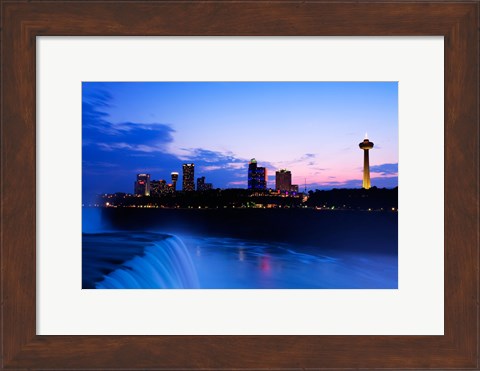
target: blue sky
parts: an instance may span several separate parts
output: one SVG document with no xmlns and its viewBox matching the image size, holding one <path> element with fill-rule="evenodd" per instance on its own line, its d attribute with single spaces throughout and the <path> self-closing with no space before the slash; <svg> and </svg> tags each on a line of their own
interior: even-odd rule
<svg viewBox="0 0 480 371">
<path fill-rule="evenodd" d="M 138 82 L 84 82 L 82 86 L 83 194 L 86 199 L 98 193 L 132 192 L 136 173 L 148 171 L 153 179 L 169 179 L 172 171 L 180 172 L 183 162 L 195 162 L 195 177 L 203 176 L 217 188 L 246 188 L 248 161 L 253 158 L 268 169 L 269 186 L 273 188 L 275 170 L 286 168 L 292 171 L 292 181 L 303 187 L 306 179 L 307 189 L 353 188 L 361 187 L 363 155 L 357 144 L 364 139 L 365 132 L 376 145 L 370 154 L 372 185 L 380 187 L 396 187 L 398 182 L 398 86 L 396 82 Z"/>
</svg>

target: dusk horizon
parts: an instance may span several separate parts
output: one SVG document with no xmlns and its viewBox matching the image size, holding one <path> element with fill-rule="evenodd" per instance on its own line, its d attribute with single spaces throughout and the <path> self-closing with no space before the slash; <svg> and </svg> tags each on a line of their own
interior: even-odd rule
<svg viewBox="0 0 480 371">
<path fill-rule="evenodd" d="M 394 188 L 398 186 L 398 95 L 396 82 L 244 82 L 227 83 L 219 82 L 83 82 L 82 87 L 83 154 L 83 199 L 90 200 L 99 194 L 121 192 L 132 193 L 137 173 L 148 173 L 154 179 L 170 181 L 171 172 L 182 174 L 182 164 L 195 163 L 195 178 L 204 176 L 216 188 L 247 188 L 247 171 L 250 160 L 254 158 L 267 169 L 267 188 L 275 189 L 275 172 L 281 169 L 291 170 L 293 184 L 298 184 L 300 192 L 306 189 L 362 188 L 362 154 L 357 145 L 367 134 L 375 144 L 370 158 L 371 186 L 381 188 Z"/>
</svg>

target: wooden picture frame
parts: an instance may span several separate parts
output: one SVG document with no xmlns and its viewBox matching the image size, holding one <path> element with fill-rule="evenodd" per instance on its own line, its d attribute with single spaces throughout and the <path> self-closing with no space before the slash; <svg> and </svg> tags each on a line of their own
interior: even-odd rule
<svg viewBox="0 0 480 371">
<path fill-rule="evenodd" d="M 292 1 L 15 1 L 5 0 L 1 4 L 1 140 L 1 303 L 2 369 L 217 369 L 396 368 L 479 369 L 478 305 L 479 201 L 479 1 L 446 2 L 430 1 L 407 2 L 345 1 L 340 3 Z M 285 35 L 364 36 L 445 36 L 445 225 L 445 336 L 36 336 L 36 329 L 36 125 L 36 37 L 49 35 L 76 36 L 182 35 L 253 36 Z"/>
</svg>

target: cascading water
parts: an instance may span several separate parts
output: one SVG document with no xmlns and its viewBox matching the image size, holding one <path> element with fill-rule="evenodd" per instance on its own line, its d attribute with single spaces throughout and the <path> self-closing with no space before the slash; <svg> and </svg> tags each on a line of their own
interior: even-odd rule
<svg viewBox="0 0 480 371">
<path fill-rule="evenodd" d="M 197 274 L 189 253 L 183 242 L 177 236 L 170 236 L 166 238 L 146 247 L 142 255 L 138 255 L 122 264 L 122 266 L 106 275 L 102 281 L 98 282 L 95 286 L 98 289 L 192 289 L 199 288 L 199 284 Z"/>
</svg>

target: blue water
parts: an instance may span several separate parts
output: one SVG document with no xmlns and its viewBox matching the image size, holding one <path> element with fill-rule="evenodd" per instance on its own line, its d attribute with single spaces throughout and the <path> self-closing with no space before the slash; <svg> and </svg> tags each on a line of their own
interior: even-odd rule
<svg viewBox="0 0 480 371">
<path fill-rule="evenodd" d="M 101 289 L 149 289 L 153 288 L 180 289 L 391 289 L 397 288 L 398 264 L 397 254 L 374 249 L 363 251 L 339 248 L 335 243 L 320 245 L 312 243 L 285 241 L 270 241 L 263 239 L 231 237 L 189 232 L 183 228 L 183 232 L 168 230 L 117 230 L 101 222 L 98 209 L 90 209 L 83 215 L 90 220 L 84 222 L 83 247 L 83 287 Z"/>
<path fill-rule="evenodd" d="M 176 288 L 199 288 L 198 276 L 190 256 L 189 252 L 181 240 L 175 236 L 166 236 L 166 237 L 147 245 L 141 253 L 126 261 L 122 265 L 103 277 L 103 279 L 95 284 L 95 288 L 102 289 L 129 288 L 129 289 Z"/>
</svg>

